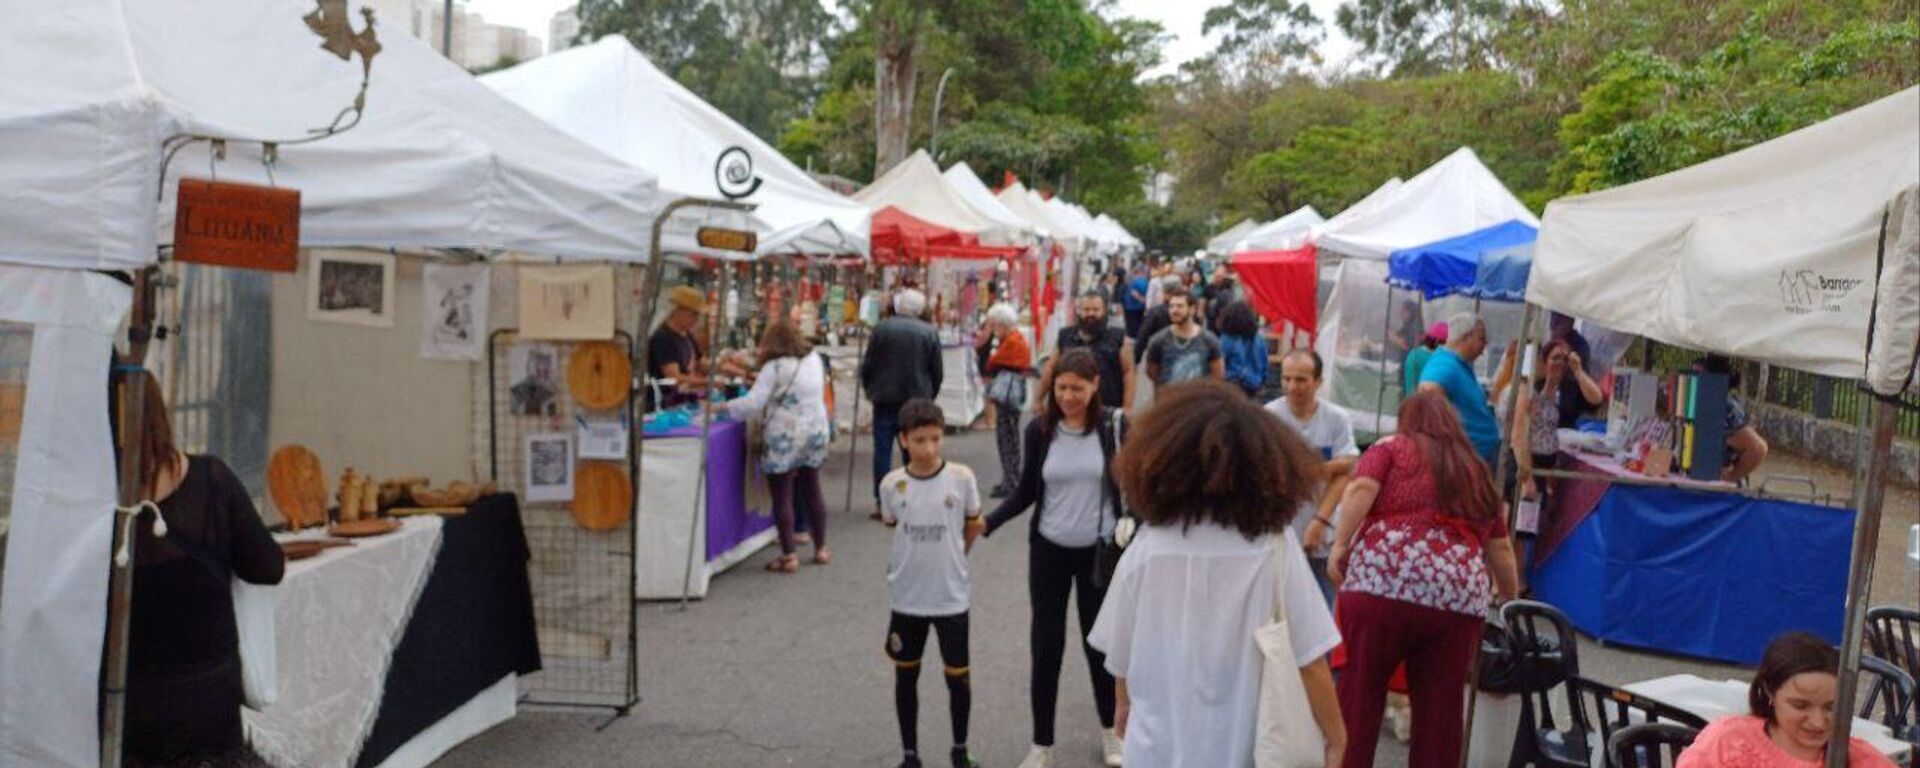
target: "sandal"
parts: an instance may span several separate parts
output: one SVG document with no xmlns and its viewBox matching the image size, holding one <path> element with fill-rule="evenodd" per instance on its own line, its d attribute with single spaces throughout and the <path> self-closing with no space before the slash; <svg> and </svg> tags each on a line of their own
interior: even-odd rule
<svg viewBox="0 0 1920 768">
<path fill-rule="evenodd" d="M 833 555 L 831 551 L 824 548 L 816 549 L 813 559 L 813 562 L 818 565 L 829 565 L 833 560 Z"/>
<path fill-rule="evenodd" d="M 770 572 L 795 573 L 799 568 L 798 556 L 787 554 L 775 558 L 767 563 L 765 569 Z"/>
</svg>

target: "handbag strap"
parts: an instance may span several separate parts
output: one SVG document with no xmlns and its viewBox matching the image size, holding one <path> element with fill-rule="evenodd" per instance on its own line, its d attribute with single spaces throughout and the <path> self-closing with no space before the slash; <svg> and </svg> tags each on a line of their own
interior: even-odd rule
<svg viewBox="0 0 1920 768">
<path fill-rule="evenodd" d="M 1275 537 L 1276 541 L 1270 556 L 1275 570 L 1275 590 L 1271 620 L 1276 622 L 1286 619 L 1286 592 L 1290 570 L 1286 552 L 1287 538 L 1284 530 Z"/>
</svg>

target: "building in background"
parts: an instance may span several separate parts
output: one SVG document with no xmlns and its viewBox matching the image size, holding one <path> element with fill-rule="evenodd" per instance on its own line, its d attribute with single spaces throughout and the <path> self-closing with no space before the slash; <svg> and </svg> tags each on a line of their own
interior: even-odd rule
<svg viewBox="0 0 1920 768">
<path fill-rule="evenodd" d="M 520 28 L 489 24 L 480 14 L 468 11 L 465 3 L 456 2 L 452 4 L 451 60 L 464 68 L 472 70 L 494 67 L 499 64 L 524 61 L 540 57 L 545 51 L 541 39 Z M 446 0 L 366 0 L 384 26 L 399 29 L 429 43 L 434 50 L 447 55 L 445 20 Z"/>
<path fill-rule="evenodd" d="M 578 5 L 574 5 L 555 13 L 549 24 L 549 51 L 556 52 L 573 47 L 577 44 L 582 25 L 578 12 Z"/>
</svg>

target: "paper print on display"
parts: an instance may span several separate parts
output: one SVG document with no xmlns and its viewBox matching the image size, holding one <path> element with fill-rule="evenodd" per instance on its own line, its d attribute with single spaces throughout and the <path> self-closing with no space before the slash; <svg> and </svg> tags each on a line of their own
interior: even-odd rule
<svg viewBox="0 0 1920 768">
<path fill-rule="evenodd" d="M 558 414 L 559 376 L 559 350 L 555 345 L 542 343 L 517 343 L 510 348 L 508 358 L 508 373 L 511 414 L 521 416 L 553 417 Z"/>
<path fill-rule="evenodd" d="M 365 253 L 333 252 L 316 255 L 312 265 L 308 289 L 308 317 L 315 320 L 381 327 L 392 327 L 394 311 L 394 279 L 395 257 L 387 253 Z"/>
<path fill-rule="evenodd" d="M 528 266 L 518 270 L 519 335 L 523 338 L 550 340 L 605 340 L 613 338 L 615 326 L 614 276 L 611 266 Z"/>
<path fill-rule="evenodd" d="M 574 494 L 574 460 L 571 436 L 565 433 L 532 434 L 526 438 L 525 457 L 525 497 L 530 502 L 558 502 L 571 501 Z"/>
<path fill-rule="evenodd" d="M 483 359 L 486 345 L 490 278 L 490 268 L 484 264 L 461 265 L 430 263 L 425 266 L 423 277 L 422 328 L 421 355 L 426 359 L 476 361 Z"/>
<path fill-rule="evenodd" d="M 579 458 L 598 460 L 626 460 L 628 451 L 630 430 L 623 420 L 593 420 L 579 419 L 577 433 Z"/>
</svg>

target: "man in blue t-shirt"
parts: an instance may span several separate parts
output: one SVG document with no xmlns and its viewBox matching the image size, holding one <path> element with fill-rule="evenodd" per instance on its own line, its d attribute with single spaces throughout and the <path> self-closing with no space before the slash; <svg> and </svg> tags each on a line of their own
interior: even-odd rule
<svg viewBox="0 0 1920 768">
<path fill-rule="evenodd" d="M 1124 295 L 1121 299 L 1126 331 L 1129 338 L 1136 337 L 1145 314 L 1150 281 L 1145 264 L 1136 264 L 1131 279 L 1126 283 Z"/>
<path fill-rule="evenodd" d="M 1467 436 L 1484 459 L 1493 467 L 1500 445 L 1499 425 L 1486 395 L 1473 371 L 1473 364 L 1484 352 L 1487 345 L 1487 335 L 1484 322 L 1470 312 L 1452 317 L 1447 324 L 1450 340 L 1446 347 L 1436 350 L 1422 370 L 1418 391 L 1439 391 L 1449 400 L 1460 417 Z"/>
</svg>

